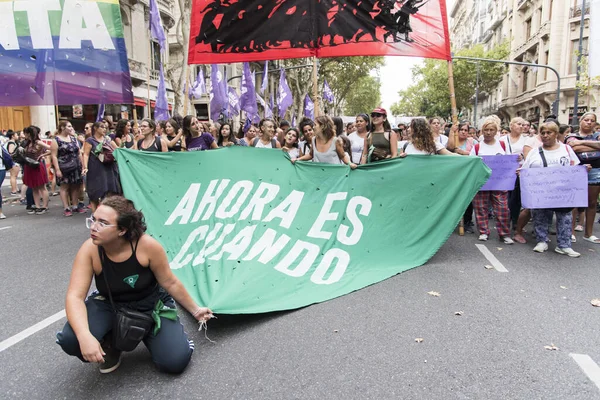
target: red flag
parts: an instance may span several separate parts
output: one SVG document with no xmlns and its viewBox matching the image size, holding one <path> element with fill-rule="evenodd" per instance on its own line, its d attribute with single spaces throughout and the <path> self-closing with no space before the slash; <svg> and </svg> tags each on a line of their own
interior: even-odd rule
<svg viewBox="0 0 600 400">
<path fill-rule="evenodd" d="M 190 39 L 189 64 L 206 64 L 308 57 L 369 56 L 392 55 L 445 59 L 451 59 L 445 0 L 230 0 L 193 0 Z"/>
</svg>

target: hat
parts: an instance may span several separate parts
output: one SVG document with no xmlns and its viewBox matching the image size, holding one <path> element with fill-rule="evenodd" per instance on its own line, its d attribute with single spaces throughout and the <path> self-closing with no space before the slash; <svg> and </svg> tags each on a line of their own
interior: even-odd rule
<svg viewBox="0 0 600 400">
<path fill-rule="evenodd" d="M 387 116 L 387 111 L 383 108 L 380 107 L 378 108 L 373 109 L 372 113 L 377 113 L 382 114 Z"/>
</svg>

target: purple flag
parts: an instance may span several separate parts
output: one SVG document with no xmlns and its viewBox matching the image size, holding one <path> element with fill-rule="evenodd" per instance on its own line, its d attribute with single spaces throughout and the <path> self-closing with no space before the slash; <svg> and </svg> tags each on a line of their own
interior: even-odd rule
<svg viewBox="0 0 600 400">
<path fill-rule="evenodd" d="M 167 94 L 162 63 L 161 62 L 159 72 L 159 81 L 157 90 L 157 94 L 154 113 L 154 119 L 157 121 L 163 120 L 167 120 L 170 118 L 169 114 Z"/>
<path fill-rule="evenodd" d="M 267 118 L 273 118 L 273 114 L 272 110 L 263 98 L 258 94 L 256 94 L 257 99 L 259 103 L 260 103 L 264 110 L 264 117 Z"/>
<path fill-rule="evenodd" d="M 244 134 L 246 134 L 251 125 L 252 122 L 251 121 L 247 116 L 244 125 L 242 129 L 243 129 Z"/>
<path fill-rule="evenodd" d="M 204 68 L 200 67 L 199 70 L 196 80 L 190 88 L 189 92 L 189 96 L 190 100 L 193 98 L 200 98 L 202 94 L 203 94 L 207 93 L 203 69 Z"/>
<path fill-rule="evenodd" d="M 324 80 L 323 93 L 323 99 L 329 102 L 330 103 L 334 103 L 335 99 L 334 95 L 326 80 Z"/>
<path fill-rule="evenodd" d="M 256 114 L 252 116 L 251 115 L 251 119 L 252 123 L 257 124 L 259 123 L 261 119 L 258 113 Z"/>
<path fill-rule="evenodd" d="M 314 121 L 314 104 L 309 95 L 307 94 L 306 93 L 304 104 L 304 116 L 309 118 Z"/>
<path fill-rule="evenodd" d="M 228 109 L 227 116 L 230 117 L 239 114 L 240 110 L 240 99 L 234 87 L 228 87 Z"/>
<path fill-rule="evenodd" d="M 223 76 L 221 72 L 216 64 L 211 64 L 211 81 L 210 104 L 210 115 L 211 119 L 215 121 L 218 120 L 223 109 L 227 104 L 227 94 L 223 90 Z"/>
<path fill-rule="evenodd" d="M 100 104 L 98 108 L 98 114 L 97 112 L 96 122 L 97 122 L 101 121 L 104 117 L 105 111 L 105 104 Z"/>
<path fill-rule="evenodd" d="M 274 108 L 274 96 L 272 92 L 270 96 L 269 106 L 272 111 Z"/>
<path fill-rule="evenodd" d="M 293 103 L 293 98 L 292 93 L 287 83 L 285 70 L 282 67 L 281 72 L 279 86 L 277 103 L 279 116 L 282 118 L 284 117 L 287 110 Z"/>
<path fill-rule="evenodd" d="M 243 65 L 243 71 L 242 76 L 241 89 L 240 104 L 241 110 L 245 111 L 249 115 L 254 115 L 258 113 L 257 104 L 257 99 L 254 85 L 254 81 L 251 73 L 249 63 L 245 62 Z"/>
<path fill-rule="evenodd" d="M 261 94 L 264 94 L 267 88 L 268 80 L 268 61 L 265 61 L 264 68 L 262 85 L 260 90 Z"/>
<path fill-rule="evenodd" d="M 156 0 L 150 0 L 149 5 L 149 22 L 151 34 L 152 38 L 158 42 L 160 46 L 162 52 L 164 52 L 166 44 L 166 36 L 163 28 L 159 10 L 157 5 Z"/>
</svg>

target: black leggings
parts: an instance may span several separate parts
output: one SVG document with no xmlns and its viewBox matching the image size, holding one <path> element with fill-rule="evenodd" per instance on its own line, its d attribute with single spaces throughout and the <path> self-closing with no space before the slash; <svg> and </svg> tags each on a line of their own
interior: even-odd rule
<svg viewBox="0 0 600 400">
<path fill-rule="evenodd" d="M 180 321 L 161 318 L 161 328 L 155 337 L 151 332 L 143 341 L 151 355 L 154 363 L 161 371 L 176 374 L 183 372 L 190 361 L 193 350 L 193 345 L 189 340 Z M 96 292 L 91 295 L 85 302 L 87 310 L 89 329 L 93 336 L 101 343 L 104 338 L 112 329 L 115 314 L 110 303 Z M 57 334 L 57 342 L 68 355 L 75 356 L 84 361 L 78 340 L 68 321 L 62 331 Z"/>
<path fill-rule="evenodd" d="M 521 203 L 520 188 L 520 179 L 517 175 L 517 177 L 514 190 L 509 192 L 508 200 L 508 204 L 510 212 L 510 216 L 512 224 L 513 229 L 516 229 L 517 224 L 522 205 Z"/>
</svg>

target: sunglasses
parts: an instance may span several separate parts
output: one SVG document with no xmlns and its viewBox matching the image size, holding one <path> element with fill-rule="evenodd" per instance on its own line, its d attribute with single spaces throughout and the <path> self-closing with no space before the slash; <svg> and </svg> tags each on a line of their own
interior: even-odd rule
<svg viewBox="0 0 600 400">
<path fill-rule="evenodd" d="M 385 114 L 377 113 L 371 113 L 371 118 L 383 117 L 384 115 Z"/>
</svg>

